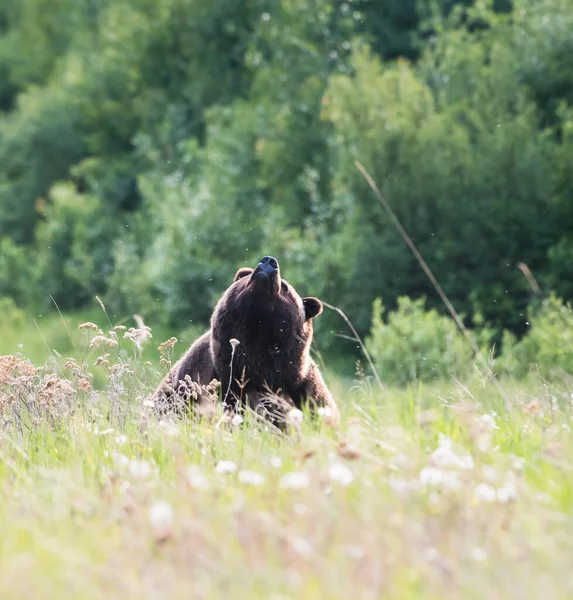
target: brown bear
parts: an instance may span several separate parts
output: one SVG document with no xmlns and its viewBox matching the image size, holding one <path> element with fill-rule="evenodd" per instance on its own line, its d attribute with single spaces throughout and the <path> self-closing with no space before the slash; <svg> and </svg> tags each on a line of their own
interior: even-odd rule
<svg viewBox="0 0 573 600">
<path fill-rule="evenodd" d="M 220 393 L 227 409 L 237 409 L 240 403 L 256 408 L 268 398 L 282 398 L 286 403 L 299 409 L 308 404 L 311 410 L 325 406 L 331 424 L 336 424 L 339 418 L 337 408 L 317 366 L 309 355 L 313 336 L 312 320 L 323 311 L 322 303 L 314 297 L 301 298 L 293 287 L 281 277 L 279 263 L 275 258 L 265 255 L 254 269 L 242 268 L 237 271 L 233 282 L 218 302 L 212 316 L 210 330 L 194 342 L 183 357 L 177 362 L 155 393 L 156 402 L 162 401 L 174 406 L 189 389 L 189 380 L 205 386 L 215 378 L 220 382 Z M 268 416 L 276 422 L 277 412 L 270 410 Z"/>
</svg>

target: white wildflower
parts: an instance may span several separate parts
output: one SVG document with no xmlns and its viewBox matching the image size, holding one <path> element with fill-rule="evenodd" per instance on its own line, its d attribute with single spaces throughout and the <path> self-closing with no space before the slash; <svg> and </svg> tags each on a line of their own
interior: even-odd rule
<svg viewBox="0 0 573 600">
<path fill-rule="evenodd" d="M 440 487 L 446 490 L 451 490 L 459 488 L 460 484 L 458 476 L 456 472 L 440 470 L 434 467 L 426 467 L 421 470 L 419 477 L 420 483 L 427 486 Z"/>
<path fill-rule="evenodd" d="M 485 414 L 476 420 L 480 423 L 484 425 L 487 429 L 492 430 L 499 430 L 499 428 L 496 423 L 495 419 L 492 415 L 488 414 Z"/>
<path fill-rule="evenodd" d="M 439 447 L 432 453 L 431 458 L 433 463 L 436 467 L 443 468 L 474 469 L 474 462 L 472 456 L 468 454 L 458 454 L 452 449 L 453 444 L 452 440 L 442 435 L 439 443 Z"/>
<path fill-rule="evenodd" d="M 324 407 L 319 407 L 317 410 L 317 414 L 321 417 L 325 419 L 331 418 L 332 414 L 332 410 L 330 406 L 322 406 Z"/>
<path fill-rule="evenodd" d="M 485 414 L 476 419 L 475 426 L 476 431 L 475 436 L 475 444 L 479 451 L 484 453 L 488 451 L 490 448 L 493 437 L 494 430 L 499 429 L 493 416 L 489 414 Z"/>
<path fill-rule="evenodd" d="M 518 494 L 516 484 L 512 481 L 507 481 L 504 485 L 497 490 L 497 497 L 500 503 L 506 503 L 511 502 L 517 500 Z"/>
<path fill-rule="evenodd" d="M 127 436 L 124 434 L 120 435 L 115 438 L 116 443 L 120 446 L 126 443 L 127 441 Z"/>
<path fill-rule="evenodd" d="M 299 515 L 302 515 L 307 513 L 308 511 L 307 506 L 301 503 L 296 503 L 293 507 L 294 512 Z"/>
<path fill-rule="evenodd" d="M 235 472 L 237 468 L 237 466 L 234 462 L 226 460 L 222 460 L 217 463 L 215 471 L 219 474 L 229 474 Z"/>
<path fill-rule="evenodd" d="M 354 477 L 352 472 L 349 467 L 339 464 L 334 463 L 330 465 L 328 473 L 331 481 L 340 485 L 345 486 L 349 485 L 353 481 Z"/>
<path fill-rule="evenodd" d="M 132 477 L 136 479 L 144 479 L 148 477 L 151 473 L 151 466 L 149 462 L 142 460 L 132 459 L 129 463 L 129 472 Z"/>
<path fill-rule="evenodd" d="M 275 468 L 277 468 L 277 469 L 281 467 L 283 463 L 280 457 L 276 456 L 275 456 L 270 459 L 270 465 Z"/>
<path fill-rule="evenodd" d="M 497 498 L 497 493 L 494 487 L 486 483 L 481 483 L 477 485 L 474 495 L 476 499 L 482 502 L 494 502 Z"/>
<path fill-rule="evenodd" d="M 238 478 L 241 483 L 258 487 L 263 485 L 265 482 L 265 478 L 263 475 L 251 470 L 241 470 L 238 475 Z"/>
<path fill-rule="evenodd" d="M 187 479 L 192 488 L 204 491 L 209 489 L 209 481 L 205 474 L 201 470 L 197 465 L 190 465 L 186 471 Z"/>
<path fill-rule="evenodd" d="M 418 487 L 418 482 L 398 477 L 397 477 L 391 475 L 388 479 L 388 483 L 392 491 L 398 494 L 403 494 L 415 489 Z"/>
<path fill-rule="evenodd" d="M 148 515 L 149 516 L 149 520 L 152 526 L 157 529 L 165 529 L 170 527 L 173 522 L 173 508 L 166 502 L 162 501 L 154 504 L 150 507 Z"/>
<path fill-rule="evenodd" d="M 474 547 L 471 551 L 470 556 L 477 562 L 484 562 L 488 557 L 487 553 L 483 549 L 478 547 Z"/>
<path fill-rule="evenodd" d="M 104 344 L 110 347 L 117 347 L 118 344 L 117 341 L 106 337 L 102 335 L 97 335 L 92 338 L 89 344 L 90 348 L 99 347 Z"/>
<path fill-rule="evenodd" d="M 231 421 L 231 425 L 236 427 L 242 424 L 244 420 L 242 416 L 238 414 L 236 414 L 232 417 Z"/>
<path fill-rule="evenodd" d="M 152 408 L 154 407 L 154 403 L 153 401 L 148 399 L 143 401 L 143 406 L 145 407 Z"/>
<path fill-rule="evenodd" d="M 308 558 L 313 555 L 313 551 L 311 546 L 308 541 L 303 538 L 297 538 L 292 541 L 292 547 L 295 552 L 299 555 L 303 557 Z"/>
<path fill-rule="evenodd" d="M 303 420 L 303 415 L 302 411 L 296 408 L 292 408 L 286 415 L 286 420 L 287 424 L 295 426 L 300 426 Z"/>
<path fill-rule="evenodd" d="M 128 465 L 130 461 L 128 457 L 123 454 L 119 452 L 118 452 L 113 451 L 111 456 L 113 461 L 117 467 L 124 467 Z"/>
<path fill-rule="evenodd" d="M 310 482 L 310 478 L 306 473 L 302 472 L 292 472 L 286 474 L 280 479 L 279 483 L 279 487 L 285 489 L 289 489 L 296 490 L 305 488 L 309 486 Z"/>
</svg>

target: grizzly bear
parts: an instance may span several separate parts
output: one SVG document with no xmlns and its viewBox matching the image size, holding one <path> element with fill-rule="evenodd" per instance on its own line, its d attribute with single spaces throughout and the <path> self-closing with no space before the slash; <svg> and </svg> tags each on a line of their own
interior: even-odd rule
<svg viewBox="0 0 573 600">
<path fill-rule="evenodd" d="M 213 312 L 210 330 L 194 342 L 185 354 L 173 367 L 155 393 L 155 400 L 173 406 L 184 398 L 190 382 L 205 386 L 215 379 L 220 382 L 220 394 L 227 409 L 237 410 L 240 405 L 248 405 L 257 410 L 267 399 L 283 399 L 282 410 L 289 405 L 300 409 L 307 404 L 311 410 L 324 407 L 331 423 L 336 424 L 339 418 L 336 405 L 324 382 L 318 367 L 309 354 L 314 332 L 312 320 L 323 311 L 322 303 L 315 297 L 301 298 L 293 287 L 281 277 L 279 263 L 274 257 L 264 256 L 255 268 L 242 268 L 237 271 L 233 282 L 220 299 Z M 266 416 L 276 422 L 278 418 L 276 410 L 268 410 Z"/>
</svg>

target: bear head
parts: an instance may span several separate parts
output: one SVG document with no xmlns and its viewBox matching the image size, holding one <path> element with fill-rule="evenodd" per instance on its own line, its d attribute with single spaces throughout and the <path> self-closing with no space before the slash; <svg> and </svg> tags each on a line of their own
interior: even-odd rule
<svg viewBox="0 0 573 600">
<path fill-rule="evenodd" d="M 264 256 L 255 268 L 242 268 L 237 271 L 234 281 L 219 301 L 212 316 L 212 350 L 217 370 L 224 373 L 231 360 L 231 339 L 240 341 L 233 359 L 240 373 L 244 365 L 252 382 L 264 381 L 280 387 L 304 377 L 310 365 L 310 347 L 313 336 L 312 320 L 322 312 L 323 306 L 318 298 L 310 297 L 301 298 L 292 285 L 282 278 L 278 261 L 274 257 Z"/>
<path fill-rule="evenodd" d="M 293 326 L 293 331 L 303 330 L 310 326 L 310 321 L 322 313 L 323 309 L 322 303 L 316 297 L 309 297 L 301 298 L 293 286 L 281 278 L 279 262 L 271 256 L 264 256 L 255 268 L 241 268 L 237 272 L 230 290 L 234 305 L 237 306 L 244 305 L 245 310 L 253 310 L 259 313 L 258 317 L 269 316 L 278 323 L 284 321 Z"/>
</svg>

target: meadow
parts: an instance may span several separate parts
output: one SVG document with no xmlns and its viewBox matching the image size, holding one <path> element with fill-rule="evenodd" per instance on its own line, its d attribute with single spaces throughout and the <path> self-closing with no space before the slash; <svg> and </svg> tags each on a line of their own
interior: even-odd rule
<svg viewBox="0 0 573 600">
<path fill-rule="evenodd" d="M 218 414 L 211 420 L 157 420 L 145 400 L 167 366 L 159 363 L 159 330 L 142 347 L 100 312 L 32 322 L 27 317 L 10 336 L 4 321 L 0 363 L 0 598 L 31 598 L 305 598 L 570 598 L 573 591 L 570 569 L 573 534 L 573 444 L 570 433 L 573 395 L 568 384 L 552 385 L 533 375 L 523 381 L 501 380 L 498 388 L 476 371 L 466 380 L 400 388 L 380 387 L 362 365 L 352 381 L 327 371 L 327 379 L 342 412 L 342 425 L 337 431 L 305 414 L 292 414 L 288 436 L 280 436 L 250 413 L 242 421 L 217 426 Z M 184 342 L 163 350 L 167 360 L 183 351 Z M 86 316 L 98 325 L 79 328 Z M 13 355 L 32 356 L 33 363 Z"/>
</svg>

